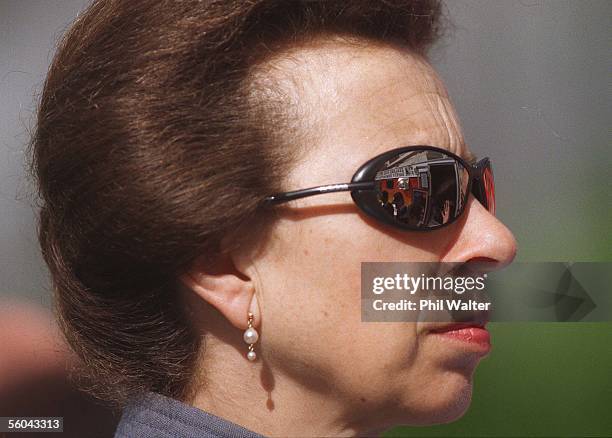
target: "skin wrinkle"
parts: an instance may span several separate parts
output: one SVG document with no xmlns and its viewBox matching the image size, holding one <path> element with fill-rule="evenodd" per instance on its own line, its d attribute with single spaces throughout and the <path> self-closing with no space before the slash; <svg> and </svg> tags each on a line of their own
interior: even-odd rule
<svg viewBox="0 0 612 438">
<path fill-rule="evenodd" d="M 339 51 L 342 47 L 336 46 L 337 42 L 327 42 L 304 48 L 302 52 L 293 50 L 287 57 L 273 59 L 268 70 L 281 85 L 290 106 L 298 106 L 297 102 L 307 99 L 306 94 L 308 89 L 313 87 L 315 78 L 315 72 L 318 67 L 330 70 L 317 85 L 322 91 L 314 96 L 314 101 L 309 105 L 299 105 L 300 107 L 329 109 L 329 111 L 318 111 L 319 114 L 335 114 L 324 120 L 313 111 L 305 111 L 302 125 L 307 120 L 311 121 L 301 128 L 309 136 L 314 132 L 320 132 L 324 129 L 332 130 L 336 119 L 340 119 L 351 109 L 349 101 L 338 98 L 344 94 L 355 94 L 350 87 L 343 86 L 342 81 L 334 81 L 334 69 Z M 431 124 L 438 128 L 443 125 L 439 142 L 432 145 L 446 148 L 464 158 L 469 162 L 474 161 L 474 155 L 467 149 L 455 114 L 449 107 L 448 95 L 442 83 L 433 70 L 420 56 L 392 51 L 385 46 L 385 52 L 391 59 L 408 60 L 414 64 L 419 75 L 425 77 L 426 86 L 401 98 L 398 102 L 407 103 L 424 95 L 436 96 L 430 101 L 429 112 L 436 120 Z M 405 80 L 414 85 L 415 81 L 408 73 L 402 72 L 391 80 L 366 92 L 358 100 L 365 105 L 377 102 L 377 97 L 384 90 L 390 95 L 394 95 L 397 87 L 397 93 L 406 94 Z M 364 58 L 364 54 L 370 53 L 372 49 L 362 45 L 356 45 L 356 53 L 345 54 L 345 66 Z M 379 123 L 380 129 L 370 136 L 375 138 L 386 129 L 408 121 L 414 113 L 409 112 L 402 115 L 399 119 L 384 123 Z M 372 113 L 375 120 L 383 120 L 393 106 L 379 104 L 378 111 Z M 410 142 L 398 135 L 394 143 L 387 146 L 390 148 L 419 143 L 414 141 Z M 328 49 L 323 55 L 310 62 L 304 62 L 307 57 L 322 48 Z M 423 130 L 425 126 L 412 124 L 414 131 Z M 318 142 L 312 138 L 308 148 L 315 147 Z M 300 68 L 300 75 L 291 73 Z M 373 68 L 372 64 L 366 63 L 366 68 Z M 359 69 L 353 68 L 353 73 Z M 314 185 L 323 183 L 313 182 Z"/>
<path fill-rule="evenodd" d="M 393 105 L 387 105 L 376 98 L 383 92 L 392 96 L 398 93 L 403 96 L 399 99 L 399 103 L 406 103 L 425 95 L 435 96 L 434 102 L 430 102 L 429 113 L 435 120 L 430 124 L 438 128 L 443 125 L 439 141 L 434 146 L 445 147 L 470 161 L 471 156 L 466 147 L 454 113 L 449 108 L 448 96 L 438 77 L 422 58 L 409 54 L 398 55 L 394 50 L 390 52 L 388 47 L 384 54 L 393 59 L 411 62 L 415 67 L 419 76 L 426 76 L 425 86 L 419 86 L 416 91 L 410 92 L 404 96 L 408 90 L 412 90 L 405 85 L 406 79 L 414 86 L 416 81 L 407 72 L 400 72 L 390 80 L 382 81 L 384 85 L 378 86 L 359 97 L 364 106 L 375 102 L 376 110 L 371 113 L 376 120 L 384 120 L 388 115 L 395 116 L 392 112 Z M 318 67 L 330 70 L 324 78 L 321 88 L 326 92 L 318 94 L 311 107 L 321 107 L 321 102 L 328 100 L 327 111 L 319 111 L 326 114 L 333 113 L 332 117 L 327 116 L 327 121 L 313 120 L 311 126 L 323 124 L 317 132 L 324 129 L 332 130 L 336 120 L 341 119 L 351 110 L 350 100 L 340 104 L 338 96 L 344 93 L 354 95 L 353 88 L 347 87 L 342 81 L 334 81 L 339 84 L 339 89 L 333 88 L 334 78 L 334 61 L 337 62 L 338 48 L 326 46 L 330 50 L 304 66 L 306 81 L 302 82 L 302 87 L 295 90 L 295 94 L 304 98 L 305 84 L 307 80 L 313 86 L 313 69 Z M 398 119 L 383 123 L 378 123 L 379 131 L 375 131 L 372 137 L 376 138 L 382 132 L 395 125 L 407 122 L 415 113 L 402 113 Z M 349 54 L 344 63 L 354 75 L 357 68 L 350 68 L 351 64 L 365 57 L 363 53 Z M 387 145 L 390 148 L 419 143 L 414 141 L 410 142 L 401 136 L 396 136 L 395 144 Z M 421 124 L 411 124 L 415 132 L 429 128 Z M 291 60 L 294 68 L 301 59 L 294 53 Z M 366 63 L 366 69 L 375 67 L 370 63 Z M 300 81 L 293 80 L 293 84 L 300 84 Z M 302 58 L 310 53 L 302 53 Z M 414 138 L 419 138 L 418 133 Z M 357 93 L 363 90 L 358 89 Z"/>
</svg>

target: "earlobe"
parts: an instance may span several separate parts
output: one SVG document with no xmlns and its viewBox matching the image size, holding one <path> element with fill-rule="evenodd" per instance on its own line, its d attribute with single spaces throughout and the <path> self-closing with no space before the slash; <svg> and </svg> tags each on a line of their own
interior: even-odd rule
<svg viewBox="0 0 612 438">
<path fill-rule="evenodd" d="M 206 272 L 206 267 L 199 263 L 194 263 L 192 269 L 179 277 L 182 283 L 199 297 L 217 309 L 231 324 L 240 329 L 247 329 L 247 316 L 250 311 L 254 316 L 254 323 L 257 324 L 259 317 L 259 310 L 253 284 L 250 279 L 243 276 L 236 272 Z"/>
</svg>

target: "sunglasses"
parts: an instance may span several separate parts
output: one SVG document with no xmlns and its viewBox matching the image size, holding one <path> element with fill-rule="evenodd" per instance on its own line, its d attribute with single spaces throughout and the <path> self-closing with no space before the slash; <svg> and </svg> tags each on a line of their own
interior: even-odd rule
<svg viewBox="0 0 612 438">
<path fill-rule="evenodd" d="M 331 184 L 275 194 L 265 198 L 264 203 L 268 205 L 274 205 L 305 197 L 332 192 L 350 191 L 353 200 L 358 207 L 368 215 L 381 222 L 404 230 L 425 231 L 434 230 L 453 223 L 464 213 L 470 192 L 494 216 L 495 210 L 494 180 L 490 161 L 487 157 L 473 164 L 447 150 L 431 146 L 419 146 L 402 147 L 388 151 L 371 159 L 362 165 L 354 174 L 350 183 Z"/>
</svg>

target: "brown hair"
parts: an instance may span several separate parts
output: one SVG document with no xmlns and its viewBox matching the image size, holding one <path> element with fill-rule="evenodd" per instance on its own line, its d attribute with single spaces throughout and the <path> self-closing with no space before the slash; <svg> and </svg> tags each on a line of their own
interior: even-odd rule
<svg viewBox="0 0 612 438">
<path fill-rule="evenodd" d="M 181 1 L 109 0 L 94 2 L 75 22 L 63 38 L 46 78 L 39 109 L 36 130 L 31 143 L 33 173 L 38 181 L 40 200 L 39 241 L 51 274 L 58 316 L 65 335 L 95 383 L 88 389 L 101 398 L 121 402 L 146 390 L 177 398 L 184 398 L 200 346 L 199 337 L 182 312 L 174 285 L 177 274 L 200 254 L 216 254 L 226 232 L 260 216 L 260 199 L 282 189 L 281 184 L 295 150 L 282 144 L 288 109 L 268 98 L 255 102 L 252 96 L 273 96 L 275 90 L 255 90 L 248 73 L 279 48 L 328 32 L 393 43 L 423 54 L 437 36 L 440 6 L 436 0 L 393 0 L 313 1 L 261 0 Z"/>
</svg>

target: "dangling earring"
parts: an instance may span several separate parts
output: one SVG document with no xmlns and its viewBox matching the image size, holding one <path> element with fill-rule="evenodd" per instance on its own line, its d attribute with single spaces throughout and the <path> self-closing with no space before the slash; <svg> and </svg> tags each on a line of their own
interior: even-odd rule
<svg viewBox="0 0 612 438">
<path fill-rule="evenodd" d="M 253 313 L 249 312 L 247 321 L 248 327 L 244 333 L 243 337 L 244 341 L 248 344 L 248 350 L 247 357 L 249 361 L 254 361 L 257 357 L 254 349 L 254 345 L 258 339 L 258 333 L 253 326 Z"/>
</svg>

